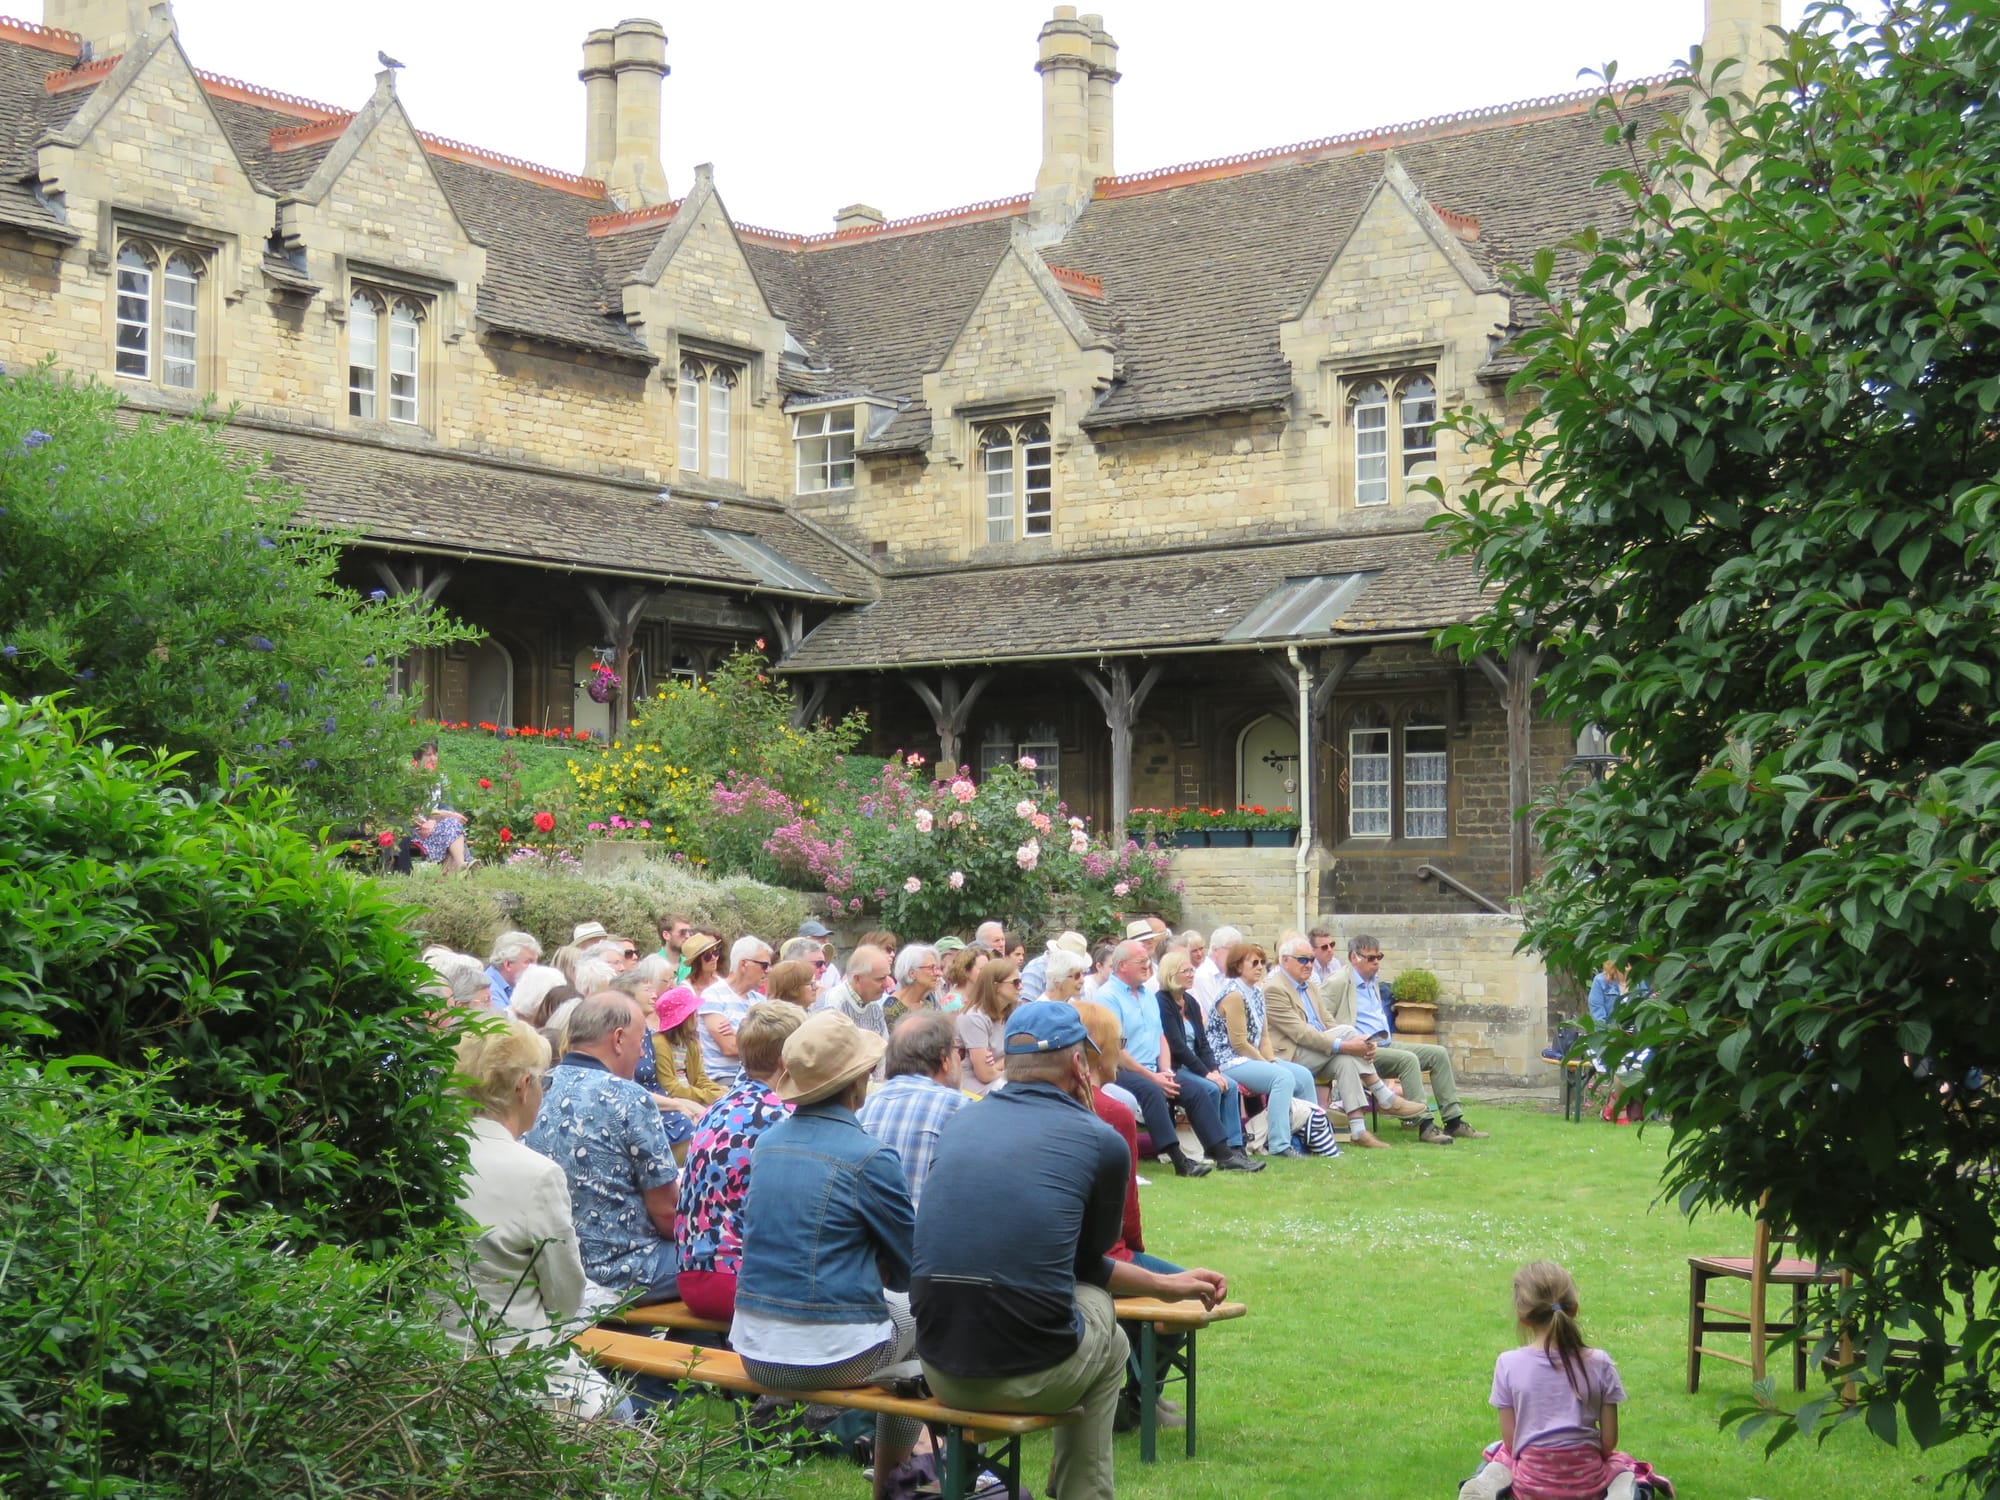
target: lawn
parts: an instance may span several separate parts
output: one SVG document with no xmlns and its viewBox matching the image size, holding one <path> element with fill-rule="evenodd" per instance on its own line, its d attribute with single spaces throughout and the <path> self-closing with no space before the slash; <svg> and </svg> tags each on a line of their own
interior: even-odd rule
<svg viewBox="0 0 2000 1500">
<path fill-rule="evenodd" d="M 1147 1500 L 1257 1500 L 1278 1496 L 1450 1500 L 1483 1443 L 1498 1435 L 1486 1401 L 1494 1356 L 1515 1340 L 1508 1283 L 1520 1263 L 1555 1258 L 1578 1278 L 1584 1335 L 1615 1357 L 1630 1397 L 1621 1414 L 1622 1446 L 1672 1477 L 1685 1500 L 1885 1500 L 1931 1493 L 1928 1479 L 1955 1465 L 1953 1450 L 1889 1449 L 1852 1422 L 1821 1446 L 1796 1441 L 1771 1459 L 1716 1427 L 1719 1409 L 1748 1390 L 1748 1371 L 1707 1361 L 1700 1395 L 1685 1394 L 1687 1254 L 1748 1253 L 1749 1223 L 1704 1218 L 1691 1224 L 1655 1197 L 1667 1136 L 1515 1107 L 1476 1109 L 1492 1140 L 1424 1148 L 1396 1130 L 1393 1152 L 1349 1152 L 1337 1161 L 1283 1162 L 1252 1178 L 1226 1173 L 1186 1182 L 1161 1169 L 1141 1193 L 1151 1252 L 1223 1270 L 1251 1315 L 1203 1336 L 1199 1458 L 1184 1459 L 1180 1433 L 1163 1433 L 1161 1462 L 1141 1467 L 1135 1434 L 1117 1439 L 1118 1494 Z M 795 1500 L 865 1495 L 859 1470 L 828 1459 L 770 1475 L 769 1492 Z M 1026 1473 L 1039 1492 L 1046 1470 L 1046 1438 L 1029 1442 Z"/>
</svg>

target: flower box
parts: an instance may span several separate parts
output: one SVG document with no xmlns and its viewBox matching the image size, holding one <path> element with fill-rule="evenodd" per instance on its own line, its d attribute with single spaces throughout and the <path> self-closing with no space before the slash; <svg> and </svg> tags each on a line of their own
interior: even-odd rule
<svg viewBox="0 0 2000 1500">
<path fill-rule="evenodd" d="M 1252 842 L 1253 830 L 1246 828 L 1218 828 L 1207 829 L 1208 846 L 1215 848 L 1249 848 Z"/>
<path fill-rule="evenodd" d="M 1209 831 L 1205 829 L 1182 828 L 1167 832 L 1166 841 L 1171 848 L 1204 848 L 1210 846 Z"/>
<path fill-rule="evenodd" d="M 1292 847 L 1296 840 L 1297 828 L 1260 827 L 1249 830 L 1251 847 Z"/>
</svg>

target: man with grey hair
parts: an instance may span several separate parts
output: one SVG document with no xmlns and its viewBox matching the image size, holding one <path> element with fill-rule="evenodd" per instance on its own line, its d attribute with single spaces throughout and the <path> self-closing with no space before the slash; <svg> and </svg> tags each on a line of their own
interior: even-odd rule
<svg viewBox="0 0 2000 1500">
<path fill-rule="evenodd" d="M 903 1018 L 891 1034 L 884 1062 L 886 1082 L 872 1093 L 857 1115 L 864 1129 L 898 1153 L 913 1205 L 919 1204 L 935 1152 L 938 1136 L 945 1123 L 969 1100 L 958 1088 L 959 1066 L 955 1019 L 941 1011 L 918 1010 Z"/>
<path fill-rule="evenodd" d="M 813 1006 L 813 1010 L 835 1010 L 844 1014 L 858 1026 L 886 1039 L 890 1030 L 883 1017 L 883 996 L 891 977 L 891 959 L 884 949 L 864 943 L 854 949 L 848 960 L 845 978 Z"/>
<path fill-rule="evenodd" d="M 891 1031 L 904 1015 L 923 1009 L 936 1009 L 935 993 L 941 979 L 942 967 L 936 947 L 914 943 L 905 945 L 897 954 L 893 971 L 896 988 L 894 994 L 884 1002 L 883 1016 Z"/>
<path fill-rule="evenodd" d="M 975 941 L 981 944 L 997 957 L 1004 957 L 1008 951 L 1004 926 L 999 920 L 989 920 L 979 924 L 975 932 Z"/>
<path fill-rule="evenodd" d="M 1293 931 L 1280 940 L 1278 958 L 1262 986 L 1268 1032 L 1277 1058 L 1307 1067 L 1318 1083 L 1322 1107 L 1335 1100 L 1348 1119 L 1351 1143 L 1363 1149 L 1387 1149 L 1365 1126 L 1369 1098 L 1385 1113 L 1400 1119 L 1422 1118 L 1426 1111 L 1422 1104 L 1393 1093 L 1375 1070 L 1377 1042 L 1361 1035 L 1352 1025 L 1335 1024 L 1327 1018 L 1326 1003 L 1312 976 L 1312 943 L 1307 937 Z"/>
<path fill-rule="evenodd" d="M 541 943 L 531 934 L 519 931 L 507 931 L 496 938 L 491 946 L 486 974 L 491 990 L 491 1003 L 495 1009 L 505 1009 L 511 1002 L 513 986 L 527 968 L 540 960 L 542 953 Z"/>
<path fill-rule="evenodd" d="M 729 1087 L 736 1083 L 741 1070 L 734 1029 L 754 1002 L 763 998 L 764 979 L 772 965 L 772 946 L 753 935 L 744 935 L 731 946 L 728 974 L 718 978 L 705 989 L 699 1009 L 698 1031 L 704 1068 L 711 1080 Z"/>
<path fill-rule="evenodd" d="M 1230 948 L 1243 940 L 1243 933 L 1237 927 L 1225 925 L 1215 929 L 1209 938 L 1206 956 L 1191 976 L 1190 989 L 1205 1014 L 1209 1015 L 1229 982 L 1224 966 L 1227 962 Z"/>
<path fill-rule="evenodd" d="M 1428 1070 L 1439 1116 L 1436 1122 L 1425 1118 L 1420 1127 L 1420 1139 L 1427 1143 L 1447 1145 L 1455 1141 L 1488 1137 L 1464 1120 L 1449 1052 L 1439 1044 L 1408 1042 L 1392 1045 L 1390 1011 L 1376 983 L 1384 953 L 1379 939 L 1360 932 L 1348 940 L 1348 965 L 1326 994 L 1326 1015 L 1336 1024 L 1349 1024 L 1363 1037 L 1378 1045 L 1372 1061 L 1378 1075 L 1398 1080 L 1404 1098 L 1423 1106 L 1426 1098 L 1422 1075 Z"/>
<path fill-rule="evenodd" d="M 568 1183 L 578 1243 L 585 1270 L 594 1281 L 620 1294 L 636 1292 L 642 1304 L 675 1299 L 678 1265 L 673 1234 L 677 1197 L 677 1170 L 657 1104 L 632 1078 L 648 1036 L 639 1006 L 620 992 L 603 992 L 582 998 L 568 1017 L 566 1054 L 552 1071 L 536 1122 L 523 1141 L 561 1166 Z"/>
</svg>

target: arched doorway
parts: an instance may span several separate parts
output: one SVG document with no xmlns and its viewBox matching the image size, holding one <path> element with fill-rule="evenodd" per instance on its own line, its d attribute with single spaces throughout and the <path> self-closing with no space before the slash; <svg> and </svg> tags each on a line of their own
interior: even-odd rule
<svg viewBox="0 0 2000 1500">
<path fill-rule="evenodd" d="M 514 665 L 511 652 L 500 642 L 490 636 L 469 650 L 467 663 L 469 720 L 474 723 L 489 722 L 502 727 L 512 727 L 514 723 Z"/>
<path fill-rule="evenodd" d="M 599 739 L 609 739 L 611 731 L 611 706 L 607 703 L 599 703 L 590 697 L 588 687 L 592 677 L 591 667 L 598 657 L 593 649 L 587 647 L 579 650 L 573 660 L 573 689 L 572 726 Z"/>
<path fill-rule="evenodd" d="M 1273 810 L 1297 807 L 1297 780 L 1299 765 L 1299 738 L 1295 727 L 1287 720 L 1276 715 L 1266 715 L 1247 725 L 1238 738 L 1237 773 L 1238 802 Z"/>
</svg>

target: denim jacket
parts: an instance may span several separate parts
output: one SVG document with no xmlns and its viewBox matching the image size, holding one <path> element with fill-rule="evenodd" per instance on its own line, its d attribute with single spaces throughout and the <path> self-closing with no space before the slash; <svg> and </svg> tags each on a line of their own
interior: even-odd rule
<svg viewBox="0 0 2000 1500">
<path fill-rule="evenodd" d="M 812 1323 L 872 1323 L 889 1319 L 883 1289 L 901 1292 L 909 1289 L 914 1211 L 897 1153 L 867 1133 L 852 1110 L 822 1101 L 805 1106 L 761 1135 L 754 1149 L 742 1223 L 743 1248 L 736 1297 L 736 1306 L 763 1315 Z"/>
</svg>

